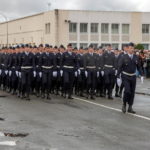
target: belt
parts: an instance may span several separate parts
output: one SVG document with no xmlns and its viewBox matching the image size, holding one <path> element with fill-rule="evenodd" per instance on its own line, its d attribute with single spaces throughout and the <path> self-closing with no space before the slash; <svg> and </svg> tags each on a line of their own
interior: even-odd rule
<svg viewBox="0 0 150 150">
<path fill-rule="evenodd" d="M 65 68 L 73 69 L 75 67 L 72 66 L 68 66 L 64 65 L 64 69 Z"/>
<path fill-rule="evenodd" d="M 93 66 L 88 66 L 85 68 L 90 69 L 95 69 L 97 67 Z"/>
<path fill-rule="evenodd" d="M 122 73 L 129 76 L 135 76 L 137 74 L 133 73 L 128 73 L 123 71 Z"/>
<path fill-rule="evenodd" d="M 57 66 L 57 68 L 60 68 L 60 66 Z"/>
<path fill-rule="evenodd" d="M 22 66 L 21 69 L 31 69 L 33 67 L 29 66 Z"/>
<path fill-rule="evenodd" d="M 15 69 L 14 65 L 12 68 L 13 69 Z"/>
<path fill-rule="evenodd" d="M 99 71 L 101 68 L 102 67 L 98 67 Z"/>
<path fill-rule="evenodd" d="M 105 67 L 112 68 L 114 66 L 110 65 L 104 65 Z"/>
<path fill-rule="evenodd" d="M 83 70 L 85 69 L 82 67 L 78 69 Z"/>
<path fill-rule="evenodd" d="M 46 69 L 50 69 L 54 67 L 52 66 L 42 66 L 42 68 Z"/>
</svg>

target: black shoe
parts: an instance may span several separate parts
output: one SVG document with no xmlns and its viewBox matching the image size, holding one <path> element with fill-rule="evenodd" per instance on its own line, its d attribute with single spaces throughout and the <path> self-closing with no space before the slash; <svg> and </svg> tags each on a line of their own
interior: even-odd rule
<svg viewBox="0 0 150 150">
<path fill-rule="evenodd" d="M 30 101 L 30 97 L 28 95 L 26 98 L 27 101 Z"/>
<path fill-rule="evenodd" d="M 123 104 L 122 108 L 122 112 L 125 113 L 126 113 L 126 105 Z"/>
<path fill-rule="evenodd" d="M 136 112 L 131 108 L 133 107 L 129 106 L 128 111 L 128 113 L 136 114 Z"/>
<path fill-rule="evenodd" d="M 68 99 L 73 99 L 73 97 L 72 96 L 68 96 Z"/>
<path fill-rule="evenodd" d="M 80 92 L 80 97 L 84 97 L 85 96 L 81 93 Z"/>
<path fill-rule="evenodd" d="M 120 97 L 116 92 L 115 97 Z"/>
<path fill-rule="evenodd" d="M 48 94 L 47 96 L 47 99 L 50 100 L 51 100 L 51 98 Z"/>
<path fill-rule="evenodd" d="M 113 97 L 112 96 L 108 96 L 108 99 L 113 100 Z"/>
<path fill-rule="evenodd" d="M 95 100 L 94 96 L 91 96 L 91 100 Z"/>
<path fill-rule="evenodd" d="M 88 100 L 89 96 L 88 93 L 86 97 Z"/>
<path fill-rule="evenodd" d="M 119 97 L 122 98 L 122 93 L 119 93 Z"/>
</svg>

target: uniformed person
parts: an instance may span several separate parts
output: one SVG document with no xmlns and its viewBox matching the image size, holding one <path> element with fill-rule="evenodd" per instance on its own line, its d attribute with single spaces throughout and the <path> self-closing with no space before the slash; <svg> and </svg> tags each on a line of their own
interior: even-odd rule
<svg viewBox="0 0 150 150">
<path fill-rule="evenodd" d="M 105 95 L 108 94 L 108 99 L 113 99 L 112 94 L 113 87 L 115 80 L 115 74 L 116 70 L 115 61 L 115 55 L 112 51 L 112 48 L 110 44 L 107 46 L 107 50 L 104 52 L 102 57 L 103 57 L 104 73 L 105 89 Z"/>
<path fill-rule="evenodd" d="M 56 67 L 56 61 L 54 53 L 53 55 L 52 47 L 51 49 L 49 45 L 46 45 L 44 52 L 44 54 L 43 52 L 39 59 L 39 63 L 42 71 L 42 98 L 45 98 L 45 94 L 46 94 L 46 98 L 50 100 L 51 99 L 50 94 L 50 93 L 52 86 L 53 71 Z"/>
<path fill-rule="evenodd" d="M 134 114 L 136 113 L 133 109 L 132 107 L 134 102 L 134 98 L 136 85 L 136 70 L 137 68 L 141 75 L 143 75 L 141 67 L 139 61 L 138 57 L 134 54 L 134 45 L 133 43 L 129 43 L 128 51 L 127 54 L 123 55 L 122 60 L 121 58 L 118 64 L 118 81 L 121 77 L 125 89 L 124 92 L 123 101 L 122 112 L 125 113 L 126 113 L 126 108 L 127 104 L 129 105 L 128 109 L 128 113 L 132 113 Z"/>
<path fill-rule="evenodd" d="M 35 67 L 35 59 L 33 53 L 31 53 L 28 43 L 25 47 L 25 52 L 24 52 L 20 55 L 19 64 L 19 65 L 21 69 L 21 76 L 22 92 L 22 98 L 25 98 L 26 96 L 26 100 L 30 100 L 30 97 L 29 97 L 31 90 L 31 84 L 33 73 L 35 70 L 34 71 Z"/>
<path fill-rule="evenodd" d="M 69 44 L 67 46 L 66 52 L 63 53 L 61 63 L 61 71 L 63 71 L 63 90 L 64 94 L 63 97 L 64 95 L 65 99 L 68 94 L 68 99 L 73 99 L 72 95 L 73 93 L 73 85 L 75 77 L 75 72 L 77 69 L 76 54 L 72 52 L 73 48 L 72 50 L 72 46 L 73 45 Z"/>
<path fill-rule="evenodd" d="M 85 74 L 87 78 L 87 84 L 86 82 L 87 87 L 86 91 L 87 95 L 87 100 L 89 97 L 89 95 L 92 100 L 96 99 L 95 98 L 94 96 L 96 87 L 96 62 L 97 54 L 94 53 L 94 49 L 92 44 L 91 44 L 88 49 L 88 54 L 87 52 L 84 56 L 84 64 Z"/>
</svg>

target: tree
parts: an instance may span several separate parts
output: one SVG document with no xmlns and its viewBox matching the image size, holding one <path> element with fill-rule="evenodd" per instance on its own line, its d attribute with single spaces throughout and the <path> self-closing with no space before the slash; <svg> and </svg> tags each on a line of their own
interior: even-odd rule
<svg viewBox="0 0 150 150">
<path fill-rule="evenodd" d="M 144 50 L 144 46 L 141 44 L 137 44 L 135 47 L 135 49 L 142 50 Z"/>
</svg>

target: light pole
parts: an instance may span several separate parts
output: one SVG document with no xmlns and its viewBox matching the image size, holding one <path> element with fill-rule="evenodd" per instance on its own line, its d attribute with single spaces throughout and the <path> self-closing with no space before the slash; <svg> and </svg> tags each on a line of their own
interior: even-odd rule
<svg viewBox="0 0 150 150">
<path fill-rule="evenodd" d="M 0 15 L 5 19 L 6 23 L 6 41 L 8 47 L 8 41 L 9 43 L 8 38 L 8 19 L 4 14 L 0 12 Z"/>
</svg>

